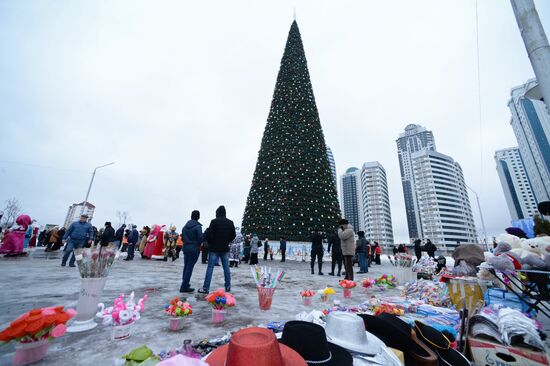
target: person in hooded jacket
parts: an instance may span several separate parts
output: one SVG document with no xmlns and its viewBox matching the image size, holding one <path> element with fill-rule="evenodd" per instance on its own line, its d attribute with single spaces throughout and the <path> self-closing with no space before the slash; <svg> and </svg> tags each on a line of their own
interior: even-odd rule
<svg viewBox="0 0 550 366">
<path fill-rule="evenodd" d="M 254 265 L 258 264 L 258 257 L 259 247 L 262 245 L 259 238 L 256 234 L 254 234 L 251 241 L 250 248 L 250 260 L 249 265 Z"/>
<path fill-rule="evenodd" d="M 124 223 L 120 228 L 116 230 L 115 235 L 116 239 L 115 244 L 116 242 L 117 247 L 120 247 L 123 239 L 126 226 Z"/>
<path fill-rule="evenodd" d="M 325 236 L 317 230 L 315 230 L 310 237 L 311 243 L 312 241 L 311 248 L 311 274 L 314 274 L 314 269 L 316 258 L 318 262 L 318 275 L 323 275 L 322 268 L 322 258 L 324 253 L 323 240 Z"/>
<path fill-rule="evenodd" d="M 180 288 L 180 292 L 185 293 L 191 293 L 195 289 L 190 287 L 190 282 L 193 270 L 199 256 L 199 248 L 203 241 L 203 237 L 202 226 L 199 222 L 200 217 L 200 213 L 198 210 L 194 210 L 191 215 L 191 219 L 185 225 L 182 230 L 182 239 L 184 243 L 183 250 L 184 264 L 182 278 L 182 282 Z"/>
<path fill-rule="evenodd" d="M 437 247 L 432 243 L 430 239 L 427 239 L 424 249 L 427 253 L 429 257 L 434 258 L 435 258 L 435 252 L 437 251 Z"/>
<path fill-rule="evenodd" d="M 105 226 L 102 234 L 100 240 L 100 245 L 102 246 L 106 246 L 116 241 L 115 232 L 114 228 L 112 227 L 111 222 L 105 222 Z"/>
<path fill-rule="evenodd" d="M 358 239 L 356 245 L 356 251 L 358 258 L 360 270 L 358 274 L 368 273 L 368 261 L 367 257 L 368 251 L 368 243 L 369 243 L 365 237 L 365 231 L 358 231 Z"/>
<path fill-rule="evenodd" d="M 202 294 L 207 294 L 209 290 L 215 263 L 220 259 L 224 270 L 224 281 L 225 291 L 229 292 L 231 288 L 231 277 L 229 263 L 229 244 L 236 238 L 236 231 L 233 221 L 226 218 L 226 211 L 223 205 L 216 210 L 216 218 L 212 220 L 209 226 L 207 238 L 209 254 L 207 270 L 203 286 L 198 292 Z"/>
<path fill-rule="evenodd" d="M 414 249 L 415 255 L 417 258 L 417 260 L 420 260 L 422 256 L 422 252 L 421 241 L 420 239 L 416 239 L 414 242 Z"/>
<path fill-rule="evenodd" d="M 340 239 L 336 231 L 329 236 L 328 243 L 328 252 L 331 253 L 331 247 L 332 249 L 332 256 L 331 271 L 328 275 L 334 276 L 335 267 L 338 266 L 337 276 L 340 276 L 342 267 L 343 258 Z"/>
</svg>

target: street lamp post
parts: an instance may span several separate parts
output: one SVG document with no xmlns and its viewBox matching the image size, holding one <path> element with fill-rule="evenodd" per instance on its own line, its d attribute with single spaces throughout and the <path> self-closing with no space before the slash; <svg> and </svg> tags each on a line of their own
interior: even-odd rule
<svg viewBox="0 0 550 366">
<path fill-rule="evenodd" d="M 84 212 L 84 210 L 88 201 L 89 196 L 91 189 L 95 176 L 97 170 L 101 168 L 109 166 L 114 164 L 116 163 L 112 162 L 101 166 L 96 167 L 93 172 L 89 186 L 87 192 L 86 197 L 83 204 L 81 211 L 81 216 Z"/>
<path fill-rule="evenodd" d="M 488 244 L 486 230 L 483 215 L 481 208 L 479 197 L 476 191 L 473 190 L 470 186 L 466 185 L 466 187 L 470 189 L 474 194 L 476 196 L 476 200 L 480 216 L 484 238 L 485 243 L 488 249 Z"/>
</svg>

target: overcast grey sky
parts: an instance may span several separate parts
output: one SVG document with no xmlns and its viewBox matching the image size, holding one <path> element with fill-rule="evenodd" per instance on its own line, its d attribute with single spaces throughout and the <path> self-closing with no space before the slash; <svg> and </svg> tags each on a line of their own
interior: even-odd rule
<svg viewBox="0 0 550 366">
<path fill-rule="evenodd" d="M 90 199 L 97 207 L 94 223 L 100 227 L 106 219 L 115 221 L 116 210 L 127 210 L 137 224 L 184 224 L 193 208 L 201 210 L 203 223 L 211 219 L 218 204 L 226 205 L 229 217 L 240 223 L 272 97 L 277 73 L 295 7 L 325 137 L 335 156 L 338 173 L 367 161 L 380 160 L 388 175 L 395 240 L 408 240 L 395 140 L 408 123 L 419 123 L 433 131 L 438 151 L 450 155 L 462 165 L 467 183 L 479 193 L 489 235 L 500 232 L 511 221 L 493 161 L 494 150 L 516 145 L 507 104 L 511 88 L 534 76 L 508 0 L 479 0 L 482 124 L 478 122 L 475 12 L 475 0 L 435 1 L 185 1 L 0 1 L 0 200 L 19 198 L 26 212 L 43 224 L 62 224 L 69 204 L 83 200 L 93 167 L 115 160 L 115 165 L 98 171 Z M 550 2 L 538 0 L 536 4 L 545 30 L 550 28 Z M 471 195 L 472 209 L 480 226 L 478 211 Z"/>
</svg>

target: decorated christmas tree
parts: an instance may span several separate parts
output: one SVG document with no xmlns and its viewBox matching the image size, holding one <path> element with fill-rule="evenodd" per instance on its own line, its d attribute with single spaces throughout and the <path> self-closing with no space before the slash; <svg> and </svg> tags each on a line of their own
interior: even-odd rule
<svg viewBox="0 0 550 366">
<path fill-rule="evenodd" d="M 284 237 L 289 240 L 307 240 L 313 230 L 329 232 L 335 230 L 340 211 L 337 199 L 337 194 L 328 160 L 327 151 L 313 92 L 300 33 L 295 20 L 291 26 L 281 63 L 269 114 L 260 149 L 243 219 L 243 231 L 258 234 L 262 239 L 266 237 L 275 240 Z"/>
</svg>

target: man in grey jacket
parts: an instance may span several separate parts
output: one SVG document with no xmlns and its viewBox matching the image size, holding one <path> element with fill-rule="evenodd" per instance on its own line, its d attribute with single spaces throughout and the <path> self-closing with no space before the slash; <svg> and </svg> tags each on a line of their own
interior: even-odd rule
<svg viewBox="0 0 550 366">
<path fill-rule="evenodd" d="M 344 259 L 344 265 L 346 273 L 345 279 L 352 280 L 354 279 L 353 267 L 353 263 L 352 259 L 355 254 L 355 233 L 352 225 L 349 224 L 348 220 L 344 219 L 340 219 L 338 223 L 339 224 L 338 235 L 341 241 L 342 252 Z"/>
<path fill-rule="evenodd" d="M 88 222 L 88 216 L 84 214 L 80 216 L 80 220 L 73 222 L 65 233 L 63 237 L 63 242 L 67 244 L 65 248 L 65 253 L 63 256 L 61 265 L 65 267 L 68 257 L 72 254 L 69 264 L 70 267 L 75 267 L 75 257 L 72 249 L 85 247 L 86 242 L 91 245 L 94 238 L 92 225 Z"/>
</svg>

